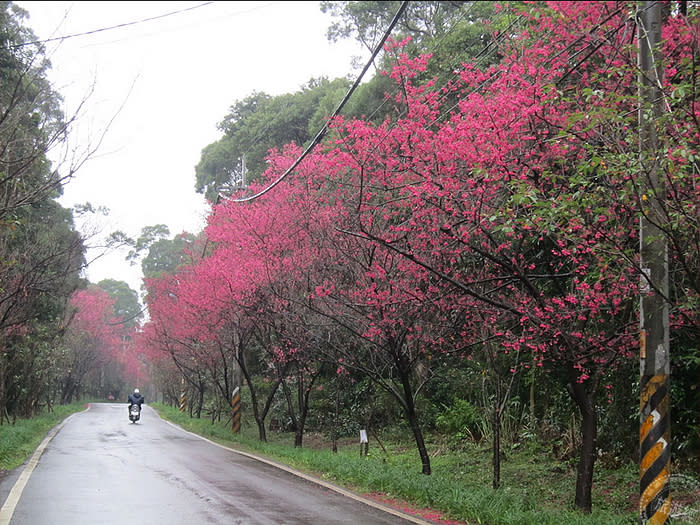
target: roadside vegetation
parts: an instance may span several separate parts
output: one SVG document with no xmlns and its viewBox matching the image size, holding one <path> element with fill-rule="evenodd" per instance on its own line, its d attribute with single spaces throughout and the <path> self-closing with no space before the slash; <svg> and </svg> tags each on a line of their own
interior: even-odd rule
<svg viewBox="0 0 700 525">
<path fill-rule="evenodd" d="M 30 418 L 17 419 L 11 424 L 0 425 L 0 471 L 4 472 L 16 468 L 26 461 L 46 436 L 48 432 L 70 415 L 85 409 L 87 405 L 85 402 L 77 402 L 70 404 L 57 406 L 49 412 L 45 411 Z"/>
</svg>

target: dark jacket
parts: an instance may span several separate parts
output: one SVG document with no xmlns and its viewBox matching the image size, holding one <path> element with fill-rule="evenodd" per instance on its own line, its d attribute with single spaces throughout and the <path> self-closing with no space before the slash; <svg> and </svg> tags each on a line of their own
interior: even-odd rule
<svg viewBox="0 0 700 525">
<path fill-rule="evenodd" d="M 134 394 L 136 393 L 131 393 L 133 394 L 130 394 L 128 399 L 129 405 L 137 404 L 140 408 L 143 402 L 144 404 L 144 398 L 140 393 Z"/>
</svg>

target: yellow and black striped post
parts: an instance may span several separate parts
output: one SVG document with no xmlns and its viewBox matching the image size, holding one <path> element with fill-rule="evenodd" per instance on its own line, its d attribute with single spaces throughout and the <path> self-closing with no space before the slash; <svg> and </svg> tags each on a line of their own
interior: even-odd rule
<svg viewBox="0 0 700 525">
<path fill-rule="evenodd" d="M 232 433 L 240 433 L 240 388 L 236 387 L 233 392 L 232 397 Z"/>
<path fill-rule="evenodd" d="M 179 408 L 181 412 L 185 412 L 186 406 L 186 397 L 184 385 L 184 378 L 182 379 L 181 388 L 182 388 L 180 398 L 180 403 Z"/>
<path fill-rule="evenodd" d="M 641 411 L 640 442 L 640 498 L 639 502 L 640 520 L 641 524 L 659 525 L 667 522 L 669 517 L 671 504 L 670 493 L 670 432 L 668 376 L 664 374 L 642 377 L 640 404 Z"/>
</svg>

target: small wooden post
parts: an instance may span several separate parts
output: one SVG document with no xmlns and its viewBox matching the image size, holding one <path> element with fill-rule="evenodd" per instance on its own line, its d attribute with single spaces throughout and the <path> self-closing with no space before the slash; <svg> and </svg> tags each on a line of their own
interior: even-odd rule
<svg viewBox="0 0 700 525">
<path fill-rule="evenodd" d="M 239 387 L 236 387 L 233 392 L 232 399 L 232 433 L 240 433 L 240 391 Z"/>
</svg>

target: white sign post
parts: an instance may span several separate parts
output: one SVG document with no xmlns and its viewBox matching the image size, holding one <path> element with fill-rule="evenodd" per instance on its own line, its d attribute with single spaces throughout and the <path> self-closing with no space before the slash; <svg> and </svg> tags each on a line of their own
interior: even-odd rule
<svg viewBox="0 0 700 525">
<path fill-rule="evenodd" d="M 369 444 L 367 432 L 365 429 L 361 429 L 360 432 L 360 442 L 361 446 L 360 448 L 361 456 L 364 455 L 368 455 L 368 448 Z"/>
</svg>

